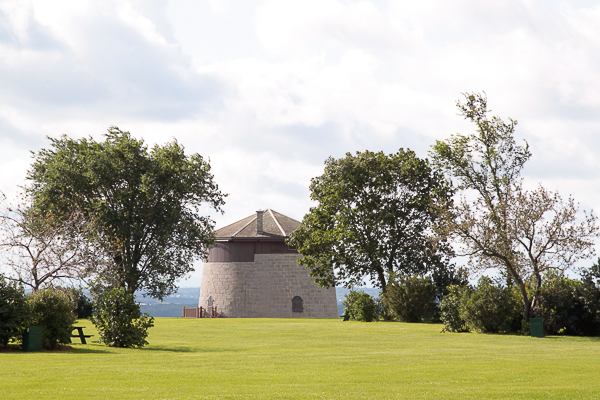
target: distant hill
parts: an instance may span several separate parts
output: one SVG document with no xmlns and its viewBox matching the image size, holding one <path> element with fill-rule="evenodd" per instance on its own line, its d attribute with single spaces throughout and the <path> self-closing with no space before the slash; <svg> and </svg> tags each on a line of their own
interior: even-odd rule
<svg viewBox="0 0 600 400">
<path fill-rule="evenodd" d="M 140 293 L 136 293 L 136 301 L 140 303 L 142 312 L 147 313 L 151 316 L 156 317 L 181 317 L 182 313 L 183 307 L 197 307 L 200 291 L 199 287 L 181 288 L 174 294 L 165 298 L 162 303 L 156 299 L 143 297 Z M 336 287 L 336 297 L 339 316 L 342 315 L 344 307 L 342 303 L 346 295 L 351 290 L 346 288 Z M 363 291 L 375 298 L 379 296 L 380 289 L 376 288 L 358 287 L 354 291 Z"/>
<path fill-rule="evenodd" d="M 200 291 L 200 287 L 196 287 L 192 288 L 179 288 L 177 292 L 165 298 L 162 302 L 156 299 L 143 297 L 140 293 L 136 293 L 136 301 L 140 303 L 140 308 L 142 312 L 154 317 L 181 317 L 182 313 L 183 307 L 197 307 Z"/>
</svg>

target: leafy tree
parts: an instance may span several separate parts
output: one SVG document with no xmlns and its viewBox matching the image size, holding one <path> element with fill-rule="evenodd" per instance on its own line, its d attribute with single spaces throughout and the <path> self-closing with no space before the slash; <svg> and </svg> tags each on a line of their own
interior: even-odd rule
<svg viewBox="0 0 600 400">
<path fill-rule="evenodd" d="M 16 206 L 5 204 L 0 213 L 0 247 L 4 264 L 10 269 L 9 279 L 30 287 L 34 291 L 53 284 L 80 280 L 86 277 L 91 270 L 95 270 L 106 261 L 106 254 L 95 238 L 94 224 L 79 211 L 67 211 L 59 218 L 52 212 L 43 212 L 32 207 L 30 199 L 25 198 L 23 203 Z"/>
<path fill-rule="evenodd" d="M 498 117 L 488 118 L 487 97 L 479 94 L 465 94 L 465 101 L 456 103 L 462 115 L 477 126 L 476 134 L 466 135 L 458 134 L 445 141 L 437 141 L 431 152 L 434 165 L 456 180 L 457 187 L 465 191 L 458 203 L 437 226 L 441 236 L 456 239 L 463 245 L 460 254 L 469 256 L 471 265 L 476 271 L 496 267 L 507 277 L 509 284 L 516 284 L 521 294 L 524 320 L 529 321 L 539 297 L 543 273 L 550 269 L 567 270 L 578 260 L 593 255 L 593 239 L 599 235 L 594 213 L 586 214 L 581 222 L 577 218 L 578 208 L 571 197 L 565 202 L 558 194 L 551 192 L 541 186 L 531 192 L 523 189 L 520 174 L 525 163 L 531 156 L 527 143 L 523 146 L 517 145 L 514 138 L 515 121 L 504 122 Z M 530 279 L 535 283 L 531 294 L 527 289 L 527 283 Z"/>
<path fill-rule="evenodd" d="M 433 171 L 427 161 L 417 158 L 413 151 L 400 149 L 396 154 L 386 155 L 382 152 L 347 153 L 345 158 L 335 159 L 330 157 L 326 160 L 324 174 L 311 180 L 311 199 L 319 203 L 303 218 L 302 225 L 291 234 L 289 243 L 296 246 L 303 257 L 298 262 L 310 269 L 310 273 L 321 286 L 331 287 L 341 283 L 351 287 L 362 282 L 364 277 L 368 277 L 374 285 L 386 291 L 386 275 L 394 271 L 401 271 L 408 274 L 423 272 L 434 264 L 442 262 L 449 249 L 442 242 L 433 250 L 428 237 L 437 214 L 433 213 L 432 204 L 448 200 L 451 190 L 443 176 Z"/>
<path fill-rule="evenodd" d="M 353 320 L 365 322 L 372 322 L 378 318 L 378 307 L 372 296 L 362 291 L 357 291 L 351 290 L 345 297 L 342 303 L 345 307 L 344 312 L 348 315 L 350 320 Z"/>
<path fill-rule="evenodd" d="M 95 310 L 91 318 L 92 321 L 99 331 L 101 341 L 109 346 L 118 347 L 142 347 L 147 344 L 148 329 L 154 325 L 154 319 L 146 314 L 141 314 L 139 304 L 135 303 L 134 295 L 126 292 L 123 288 L 116 288 L 104 292 L 97 301 Z"/>
<path fill-rule="evenodd" d="M 0 275 L 0 346 L 7 347 L 9 342 L 21 334 L 28 316 L 28 308 L 25 299 L 25 295 L 22 286 L 17 286 L 16 282 L 7 280 L 3 275 Z"/>
<path fill-rule="evenodd" d="M 62 344 L 67 344 L 71 342 L 71 335 L 76 318 L 71 300 L 64 290 L 49 287 L 31 293 L 27 295 L 27 299 L 31 312 L 31 318 L 30 325 L 35 326 L 43 326 L 42 341 L 42 347 L 52 349 L 56 348 Z"/>
<path fill-rule="evenodd" d="M 63 136 L 58 139 L 51 138 L 51 149 L 43 149 L 34 155 L 35 161 L 27 174 L 31 184 L 28 188 L 37 208 L 61 216 L 68 215 L 69 210 L 76 208 L 98 221 L 98 232 L 112 261 L 99 275 L 104 284 L 121 287 L 131 294 L 140 288 L 147 295 L 161 299 L 174 290 L 176 280 L 193 270 L 193 259 L 204 258 L 213 239 L 214 222 L 208 217 L 200 215 L 200 208 L 206 205 L 218 211 L 225 202 L 210 172 L 210 164 L 197 153 L 186 157 L 183 147 L 175 141 L 148 149 L 143 140 L 134 139 L 130 134 L 112 126 L 101 143 L 91 138 L 73 139 Z"/>
</svg>

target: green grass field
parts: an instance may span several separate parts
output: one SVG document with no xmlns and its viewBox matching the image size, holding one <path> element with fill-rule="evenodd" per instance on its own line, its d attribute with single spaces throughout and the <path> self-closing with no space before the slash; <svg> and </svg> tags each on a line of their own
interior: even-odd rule
<svg viewBox="0 0 600 400">
<path fill-rule="evenodd" d="M 600 338 L 553 337 L 538 339 L 523 336 L 472 334 L 440 334 L 441 325 L 426 324 L 342 322 L 338 320 L 284 319 L 181 319 L 157 318 L 149 336 L 150 345 L 142 349 L 113 349 L 95 342 L 87 345 L 74 344 L 75 351 L 30 353 L 14 352 L 0 353 L 0 399 L 273 399 L 448 399 L 493 398 L 551 399 L 600 398 Z M 96 334 L 90 321 L 80 321 L 89 333 Z"/>
</svg>

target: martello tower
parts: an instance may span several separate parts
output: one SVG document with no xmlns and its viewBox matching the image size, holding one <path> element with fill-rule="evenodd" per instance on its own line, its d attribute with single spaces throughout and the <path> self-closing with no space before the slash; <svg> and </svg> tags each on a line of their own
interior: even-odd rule
<svg viewBox="0 0 600 400">
<path fill-rule="evenodd" d="M 301 257 L 295 249 L 288 247 L 285 240 L 293 230 L 299 226 L 300 222 L 269 209 L 266 209 L 216 231 L 216 242 L 204 264 L 199 302 L 199 306 L 209 308 L 215 305 L 219 313 L 226 317 L 304 317 L 333 318 L 337 317 L 337 308 L 335 290 L 320 288 L 309 275 L 308 270 L 297 264 L 296 260 Z"/>
</svg>

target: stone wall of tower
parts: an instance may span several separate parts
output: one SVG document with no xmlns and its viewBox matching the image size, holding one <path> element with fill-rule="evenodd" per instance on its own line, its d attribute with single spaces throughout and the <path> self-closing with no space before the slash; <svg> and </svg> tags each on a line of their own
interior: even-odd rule
<svg viewBox="0 0 600 400">
<path fill-rule="evenodd" d="M 218 311 L 228 317 L 266 317 L 285 318 L 299 317 L 338 318 L 335 289 L 326 289 L 318 287 L 303 266 L 297 265 L 296 260 L 302 256 L 298 254 L 254 254 L 254 262 L 204 262 L 199 305 L 206 308 L 211 298 Z M 303 301 L 303 312 L 292 312 L 292 299 L 299 295 Z"/>
</svg>

